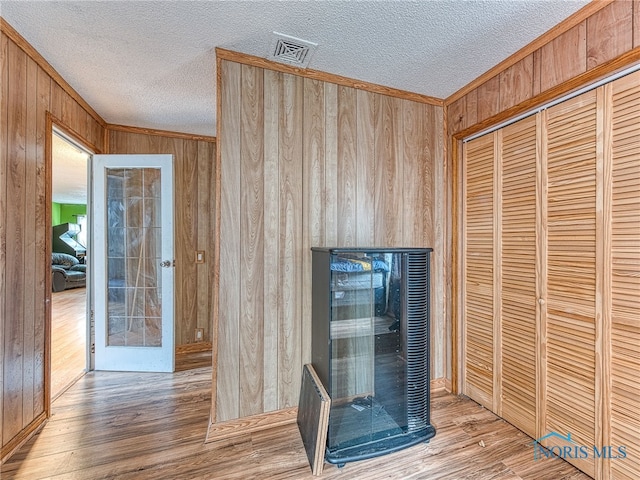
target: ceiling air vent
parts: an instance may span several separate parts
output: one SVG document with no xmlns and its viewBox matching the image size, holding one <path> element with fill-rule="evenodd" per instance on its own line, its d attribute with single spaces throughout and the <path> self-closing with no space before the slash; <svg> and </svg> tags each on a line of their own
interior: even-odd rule
<svg viewBox="0 0 640 480">
<path fill-rule="evenodd" d="M 269 55 L 269 59 L 289 64 L 303 68 L 307 67 L 312 55 L 317 47 L 317 44 L 297 38 L 282 34 L 274 31 Z"/>
</svg>

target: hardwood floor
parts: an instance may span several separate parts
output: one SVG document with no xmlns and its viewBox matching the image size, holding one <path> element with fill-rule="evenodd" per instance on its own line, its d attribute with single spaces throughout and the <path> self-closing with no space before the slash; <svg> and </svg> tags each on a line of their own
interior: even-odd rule
<svg viewBox="0 0 640 480">
<path fill-rule="evenodd" d="M 79 378 L 84 374 L 86 366 L 86 288 L 76 288 L 52 293 L 51 358 L 52 373 L 51 378 L 51 397 L 53 401 Z"/>
<path fill-rule="evenodd" d="M 43 430 L 18 451 L 2 468 L 1 479 L 243 479 L 313 479 L 297 426 L 292 424 L 205 444 L 210 409 L 211 377 L 210 358 L 205 354 L 177 356 L 178 372 L 174 374 L 98 372 L 89 372 L 53 403 L 51 418 Z M 342 469 L 326 464 L 322 476 L 327 479 L 549 479 L 580 480 L 589 478 L 561 459 L 534 460 L 530 438 L 466 397 L 457 397 L 440 390 L 432 395 L 432 417 L 438 433 L 430 442 L 379 458 L 348 464 Z"/>
</svg>

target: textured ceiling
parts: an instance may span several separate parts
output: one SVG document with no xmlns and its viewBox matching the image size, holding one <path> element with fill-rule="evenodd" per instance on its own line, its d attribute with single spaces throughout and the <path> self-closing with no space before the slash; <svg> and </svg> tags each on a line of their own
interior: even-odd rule
<svg viewBox="0 0 640 480">
<path fill-rule="evenodd" d="M 267 56 L 273 31 L 315 42 L 318 47 L 309 64 L 309 68 L 395 88 L 441 98 L 447 97 L 585 5 L 588 0 L 471 0 L 373 1 L 76 1 L 0 1 L 0 15 L 20 33 L 107 122 L 197 134 L 215 135 L 215 46 L 263 57 Z"/>
</svg>

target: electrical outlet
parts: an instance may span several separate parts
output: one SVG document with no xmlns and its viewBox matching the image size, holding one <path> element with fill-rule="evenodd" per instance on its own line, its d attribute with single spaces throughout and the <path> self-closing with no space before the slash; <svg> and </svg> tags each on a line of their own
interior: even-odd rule
<svg viewBox="0 0 640 480">
<path fill-rule="evenodd" d="M 198 264 L 204 264 L 205 262 L 205 252 L 203 251 L 196 251 L 195 254 L 195 263 Z"/>
<path fill-rule="evenodd" d="M 195 331 L 195 340 L 196 342 L 200 342 L 203 341 L 204 337 L 204 329 L 202 328 L 196 328 Z"/>
</svg>

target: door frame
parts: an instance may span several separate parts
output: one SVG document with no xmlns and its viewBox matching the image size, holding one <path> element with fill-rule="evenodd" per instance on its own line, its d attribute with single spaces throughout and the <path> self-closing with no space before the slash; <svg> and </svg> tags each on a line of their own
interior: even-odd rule
<svg viewBox="0 0 640 480">
<path fill-rule="evenodd" d="M 102 148 L 89 142 L 84 136 L 72 129 L 50 112 L 46 112 L 45 162 L 46 166 L 45 196 L 46 200 L 45 219 L 46 231 L 50 237 L 52 231 L 53 159 L 53 137 L 55 129 L 70 141 L 93 155 L 102 153 Z M 51 382 L 52 322 L 52 299 L 51 262 L 52 246 L 51 237 L 45 243 L 45 269 L 48 273 L 45 277 L 45 306 L 44 357 L 44 406 L 45 418 L 51 418 Z M 87 317 L 85 322 L 87 339 L 86 346 L 86 358 L 85 365 L 86 371 L 92 370 L 92 349 L 93 342 L 90 317 L 93 310 L 92 295 L 92 268 L 89 264 L 86 282 L 86 295 L 87 303 L 86 307 Z M 87 223 L 89 227 L 87 242 L 87 250 L 92 245 L 92 222 L 89 211 L 92 199 L 91 192 L 91 185 L 87 182 Z M 91 173 L 92 157 L 88 159 L 86 175 L 89 182 Z"/>
</svg>

